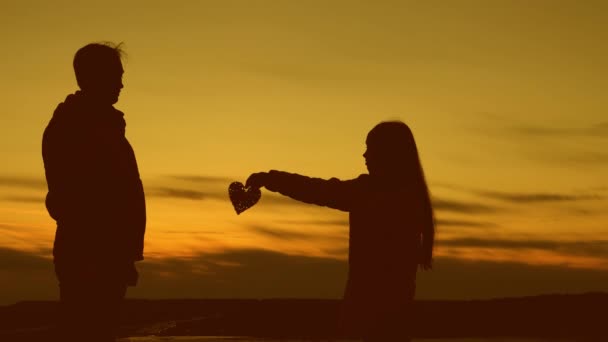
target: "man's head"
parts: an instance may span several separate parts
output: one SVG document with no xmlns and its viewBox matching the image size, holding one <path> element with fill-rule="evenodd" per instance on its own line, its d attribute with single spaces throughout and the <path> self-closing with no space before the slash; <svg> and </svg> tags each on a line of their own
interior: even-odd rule
<svg viewBox="0 0 608 342">
<path fill-rule="evenodd" d="M 73 64 L 77 82 L 82 91 L 93 98 L 102 103 L 113 104 L 117 102 L 120 91 L 123 87 L 122 81 L 123 69 L 121 59 L 123 52 L 121 49 L 121 44 L 116 45 L 111 43 L 92 43 L 83 47 L 77 51 L 74 57 Z"/>
</svg>

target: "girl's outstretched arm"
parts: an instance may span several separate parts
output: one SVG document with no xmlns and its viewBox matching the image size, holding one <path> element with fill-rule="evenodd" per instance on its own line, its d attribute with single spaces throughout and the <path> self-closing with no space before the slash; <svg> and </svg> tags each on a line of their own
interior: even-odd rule
<svg viewBox="0 0 608 342">
<path fill-rule="evenodd" d="M 357 188 L 362 176 L 356 179 L 343 181 L 336 178 L 332 178 L 328 180 L 273 170 L 269 172 L 253 173 L 248 179 L 245 185 L 259 188 L 264 187 L 270 190 L 303 202 L 324 206 L 344 211 L 350 211 L 357 196 Z"/>
</svg>

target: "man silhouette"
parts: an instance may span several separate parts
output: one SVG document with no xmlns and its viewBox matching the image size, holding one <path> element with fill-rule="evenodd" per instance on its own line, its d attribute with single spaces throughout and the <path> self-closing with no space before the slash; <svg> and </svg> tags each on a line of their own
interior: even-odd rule
<svg viewBox="0 0 608 342">
<path fill-rule="evenodd" d="M 58 222 L 53 251 L 55 269 L 60 291 L 60 309 L 58 332 L 62 341 L 114 341 L 120 306 L 124 299 L 127 287 L 136 285 L 138 275 L 133 263 L 143 259 L 143 242 L 146 220 L 144 192 L 133 150 L 125 136 L 124 114 L 113 107 L 123 87 L 122 81 L 123 69 L 121 61 L 122 53 L 120 46 L 109 43 L 93 43 L 82 47 L 75 55 L 73 63 L 77 82 L 81 90 L 67 96 L 66 100 L 58 105 L 43 135 L 42 152 L 48 189 L 46 206 L 50 216 Z"/>
</svg>

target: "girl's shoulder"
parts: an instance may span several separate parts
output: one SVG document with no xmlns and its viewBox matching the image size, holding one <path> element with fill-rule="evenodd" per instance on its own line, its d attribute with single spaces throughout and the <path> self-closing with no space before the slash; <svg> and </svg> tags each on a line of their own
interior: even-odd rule
<svg viewBox="0 0 608 342">
<path fill-rule="evenodd" d="M 372 181 L 369 175 L 370 174 L 362 174 L 357 177 L 353 179 L 342 181 L 341 182 L 354 188 L 361 189 L 368 189 L 369 187 L 373 187 Z"/>
<path fill-rule="evenodd" d="M 373 181 L 369 174 L 362 174 L 355 178 L 344 182 L 349 183 L 350 187 L 356 192 L 355 196 L 362 192 L 365 193 L 372 191 L 375 186 Z"/>
<path fill-rule="evenodd" d="M 368 174 L 360 174 L 358 177 L 353 180 L 353 181 L 365 184 L 366 183 L 370 183 L 370 175 Z"/>
<path fill-rule="evenodd" d="M 334 177 L 328 179 L 329 182 L 335 184 L 341 184 L 346 185 L 359 186 L 370 183 L 370 178 L 368 174 L 362 174 L 357 177 L 352 179 L 342 180 L 338 178 Z"/>
</svg>

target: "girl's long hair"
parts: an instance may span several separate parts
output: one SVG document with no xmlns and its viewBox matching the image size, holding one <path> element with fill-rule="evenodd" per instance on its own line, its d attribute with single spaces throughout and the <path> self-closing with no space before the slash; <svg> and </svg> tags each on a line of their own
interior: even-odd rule
<svg viewBox="0 0 608 342">
<path fill-rule="evenodd" d="M 415 206 L 420 211 L 418 215 L 421 232 L 421 258 L 419 263 L 431 262 L 432 256 L 435 232 L 435 221 L 430 194 L 413 134 L 410 128 L 403 121 L 386 121 L 378 124 L 368 134 L 368 144 L 373 143 L 382 149 L 386 176 L 405 182 L 408 188 L 413 190 L 411 193 L 415 202 L 421 206 Z"/>
</svg>

